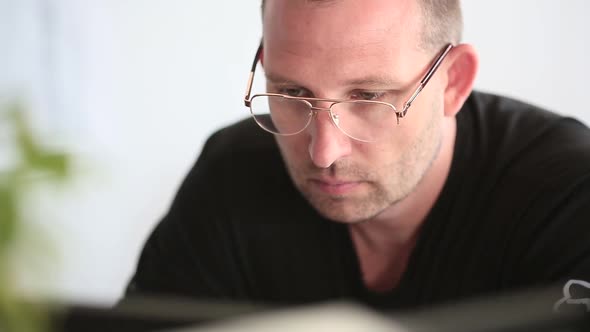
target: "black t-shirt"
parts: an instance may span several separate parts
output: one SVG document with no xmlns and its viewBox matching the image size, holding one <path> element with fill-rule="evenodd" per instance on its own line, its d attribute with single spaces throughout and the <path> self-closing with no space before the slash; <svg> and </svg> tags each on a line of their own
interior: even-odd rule
<svg viewBox="0 0 590 332">
<path fill-rule="evenodd" d="M 379 293 L 369 291 L 363 283 L 358 261 L 346 225 L 326 220 L 311 207 L 294 187 L 287 173 L 273 136 L 261 130 L 249 119 L 218 131 L 207 142 L 196 164 L 183 183 L 168 213 L 153 231 L 142 252 L 135 275 L 128 288 L 128 294 L 151 293 L 207 298 L 256 301 L 265 303 L 298 304 L 337 299 L 351 299 L 379 308 L 410 308 L 525 287 L 540 286 L 573 279 L 590 280 L 590 131 L 581 123 L 508 98 L 473 92 L 457 117 L 457 137 L 451 169 L 441 195 L 421 227 L 417 243 L 401 281 L 393 291 Z"/>
</svg>

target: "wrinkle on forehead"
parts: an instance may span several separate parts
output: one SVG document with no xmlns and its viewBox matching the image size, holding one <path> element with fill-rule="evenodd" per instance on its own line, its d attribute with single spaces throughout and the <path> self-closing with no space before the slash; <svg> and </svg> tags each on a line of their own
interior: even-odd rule
<svg viewBox="0 0 590 332">
<path fill-rule="evenodd" d="M 401 87 L 408 82 L 398 79 L 398 75 L 390 73 L 396 71 L 404 77 L 403 68 L 397 69 L 397 64 L 390 61 L 383 61 L 385 49 L 381 52 L 369 51 L 365 52 L 348 52 L 345 58 L 338 58 L 331 56 L 314 56 L 311 51 L 309 56 L 303 52 L 292 52 L 292 50 L 301 50 L 301 48 L 286 48 L 273 50 L 273 62 L 267 65 L 267 78 L 276 83 L 292 84 L 305 87 L 315 92 L 319 92 L 325 89 L 353 87 L 357 86 L 394 89 Z M 336 97 L 326 95 L 323 97 Z"/>
<path fill-rule="evenodd" d="M 419 22 L 417 4 L 411 0 L 342 0 L 332 1 L 320 7 L 304 0 L 272 0 L 267 3 L 264 21 L 264 56 L 266 68 L 272 72 L 293 81 L 298 81 L 307 88 L 326 88 L 338 86 L 350 80 L 362 80 L 364 75 L 377 76 L 383 73 L 389 74 L 392 81 L 408 81 L 417 67 L 411 64 L 417 57 L 406 56 L 412 47 L 417 51 L 419 42 L 417 39 Z"/>
<path fill-rule="evenodd" d="M 264 39 L 270 43 L 278 41 L 284 46 L 292 45 L 294 49 L 311 48 L 319 51 L 326 50 L 339 51 L 366 46 L 376 43 L 382 43 L 387 40 L 400 41 L 409 38 L 415 39 L 419 30 L 418 24 L 420 12 L 415 1 L 407 0 L 348 0 L 312 2 L 304 0 L 274 0 L 268 2 L 264 19 Z"/>
</svg>

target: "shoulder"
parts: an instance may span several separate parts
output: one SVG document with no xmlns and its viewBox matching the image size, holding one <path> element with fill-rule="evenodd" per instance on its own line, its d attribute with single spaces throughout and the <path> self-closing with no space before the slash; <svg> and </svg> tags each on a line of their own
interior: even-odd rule
<svg viewBox="0 0 590 332">
<path fill-rule="evenodd" d="M 291 186 L 281 155 L 273 135 L 262 130 L 249 118 L 220 129 L 211 135 L 206 142 L 199 157 L 187 176 L 181 188 L 181 192 L 185 189 L 208 197 L 216 196 L 225 202 L 242 202 L 261 195 L 268 196 L 279 187 L 287 188 Z M 233 203 L 232 206 L 241 205 L 238 203 Z"/>
<path fill-rule="evenodd" d="M 210 210 L 219 218 L 218 210 L 222 210 L 227 219 L 251 224 L 271 219 L 275 220 L 287 209 L 309 210 L 308 206 L 292 183 L 273 135 L 262 130 L 250 119 L 238 122 L 217 131 L 208 139 L 197 161 L 185 179 L 178 194 L 178 201 L 184 197 L 191 201 L 185 205 L 192 206 L 186 210 L 194 210 L 195 197 L 201 197 L 199 211 Z M 259 208 L 262 202 L 266 202 L 269 206 L 264 209 Z"/>
<path fill-rule="evenodd" d="M 459 128 L 457 142 L 460 147 L 460 185 L 464 192 L 460 201 L 473 219 L 478 220 L 478 227 L 486 230 L 481 236 L 495 243 L 503 258 L 503 264 L 514 284 L 523 284 L 538 281 L 575 277 L 590 280 L 590 243 L 587 239 L 590 229 L 590 131 L 587 126 L 577 120 L 522 101 L 496 95 L 474 92 L 465 105 L 458 118 Z"/>
<path fill-rule="evenodd" d="M 477 136 L 491 139 L 509 141 L 514 144 L 517 139 L 524 144 L 538 139 L 549 138 L 543 135 L 563 135 L 568 138 L 587 143 L 590 136 L 590 131 L 584 124 L 577 120 L 523 101 L 508 97 L 475 91 L 467 100 L 460 115 L 460 121 L 466 122 L 477 131 Z"/>
<path fill-rule="evenodd" d="M 486 164 L 481 166 L 498 175 L 511 176 L 515 180 L 530 180 L 536 183 L 554 184 L 562 187 L 569 182 L 577 182 L 580 178 L 590 174 L 590 130 L 581 122 L 573 118 L 564 116 L 530 104 L 510 98 L 478 92 L 474 92 L 467 102 L 458 121 L 464 136 L 462 144 L 469 145 L 469 156 Z"/>
<path fill-rule="evenodd" d="M 226 193 L 249 188 L 261 178 L 265 176 L 269 177 L 284 176 L 285 167 L 277 145 L 273 135 L 262 130 L 250 119 L 245 119 L 218 130 L 209 137 L 204 145 L 199 157 L 188 175 L 188 179 L 198 178 L 209 183 L 215 180 L 215 187 Z"/>
<path fill-rule="evenodd" d="M 538 234 L 550 224 L 568 228 L 573 232 L 590 233 L 590 223 L 586 222 L 590 217 L 590 130 L 581 122 L 521 101 L 494 95 L 475 92 L 468 100 L 458 119 L 457 152 L 452 171 L 452 182 L 457 189 L 457 204 L 462 204 L 467 211 L 463 213 L 503 232 L 520 232 L 529 244 L 533 239 L 526 234 Z"/>
<path fill-rule="evenodd" d="M 258 127 L 252 119 L 245 119 L 226 127 L 219 129 L 208 138 L 202 151 L 201 158 L 221 159 L 231 157 L 241 156 L 244 154 L 260 153 L 273 154 L 277 154 L 278 150 L 273 135 L 263 131 Z"/>
</svg>

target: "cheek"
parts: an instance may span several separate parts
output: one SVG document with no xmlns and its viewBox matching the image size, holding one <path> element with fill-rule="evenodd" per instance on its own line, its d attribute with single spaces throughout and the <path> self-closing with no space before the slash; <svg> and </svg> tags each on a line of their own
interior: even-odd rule
<svg viewBox="0 0 590 332">
<path fill-rule="evenodd" d="M 402 149 L 405 139 L 400 139 L 399 133 L 394 133 L 382 141 L 367 143 L 356 144 L 353 152 L 348 160 L 356 167 L 368 172 L 374 172 L 376 175 L 381 173 L 385 170 L 394 168 L 403 153 Z"/>
<path fill-rule="evenodd" d="M 394 124 L 391 128 L 391 134 L 382 142 L 376 142 L 373 150 L 376 150 L 378 154 L 391 156 L 390 158 L 401 154 L 405 148 L 415 139 L 416 133 L 416 123 L 414 119 L 407 117 L 401 119 L 399 124 Z"/>
<path fill-rule="evenodd" d="M 411 145 L 418 140 L 425 138 L 423 137 L 437 134 L 429 132 L 437 129 L 436 128 L 442 121 L 444 117 L 444 111 L 442 105 L 442 96 L 433 92 L 427 94 L 425 90 L 418 98 L 409 110 L 406 116 L 400 120 L 399 130 L 400 138 L 401 140 L 405 140 L 405 145 Z"/>
<path fill-rule="evenodd" d="M 408 113 L 408 115 L 400 120 L 399 125 L 395 124 L 391 129 L 391 133 L 384 142 L 376 143 L 372 143 L 375 145 L 367 148 L 365 152 L 366 158 L 375 166 L 379 165 L 387 169 L 402 167 L 400 164 L 415 163 L 421 151 L 416 151 L 420 146 L 424 145 L 424 140 L 428 140 L 426 136 L 430 135 L 429 131 L 432 130 L 432 113 L 431 108 L 421 107 L 411 109 L 416 113 L 412 114 Z"/>
</svg>

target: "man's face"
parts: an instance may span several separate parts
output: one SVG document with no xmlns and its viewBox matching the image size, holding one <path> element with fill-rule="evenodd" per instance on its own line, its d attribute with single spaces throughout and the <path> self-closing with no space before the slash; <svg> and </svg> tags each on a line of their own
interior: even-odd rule
<svg viewBox="0 0 590 332">
<path fill-rule="evenodd" d="M 340 0 L 314 3 L 303 0 L 267 0 L 264 16 L 264 62 L 268 91 L 296 96 L 339 99 L 365 99 L 391 102 L 399 111 L 414 90 L 436 55 L 419 50 L 420 17 L 416 2 L 409 0 Z M 319 112 L 305 131 L 295 136 L 277 137 L 277 141 L 290 175 L 296 186 L 316 210 L 329 219 L 349 223 L 364 221 L 379 215 L 412 193 L 438 154 L 442 135 L 442 92 L 435 76 L 398 125 L 394 111 L 388 120 L 387 131 L 383 129 L 377 142 L 367 143 L 353 140 L 341 132 L 331 121 L 327 112 Z"/>
</svg>

